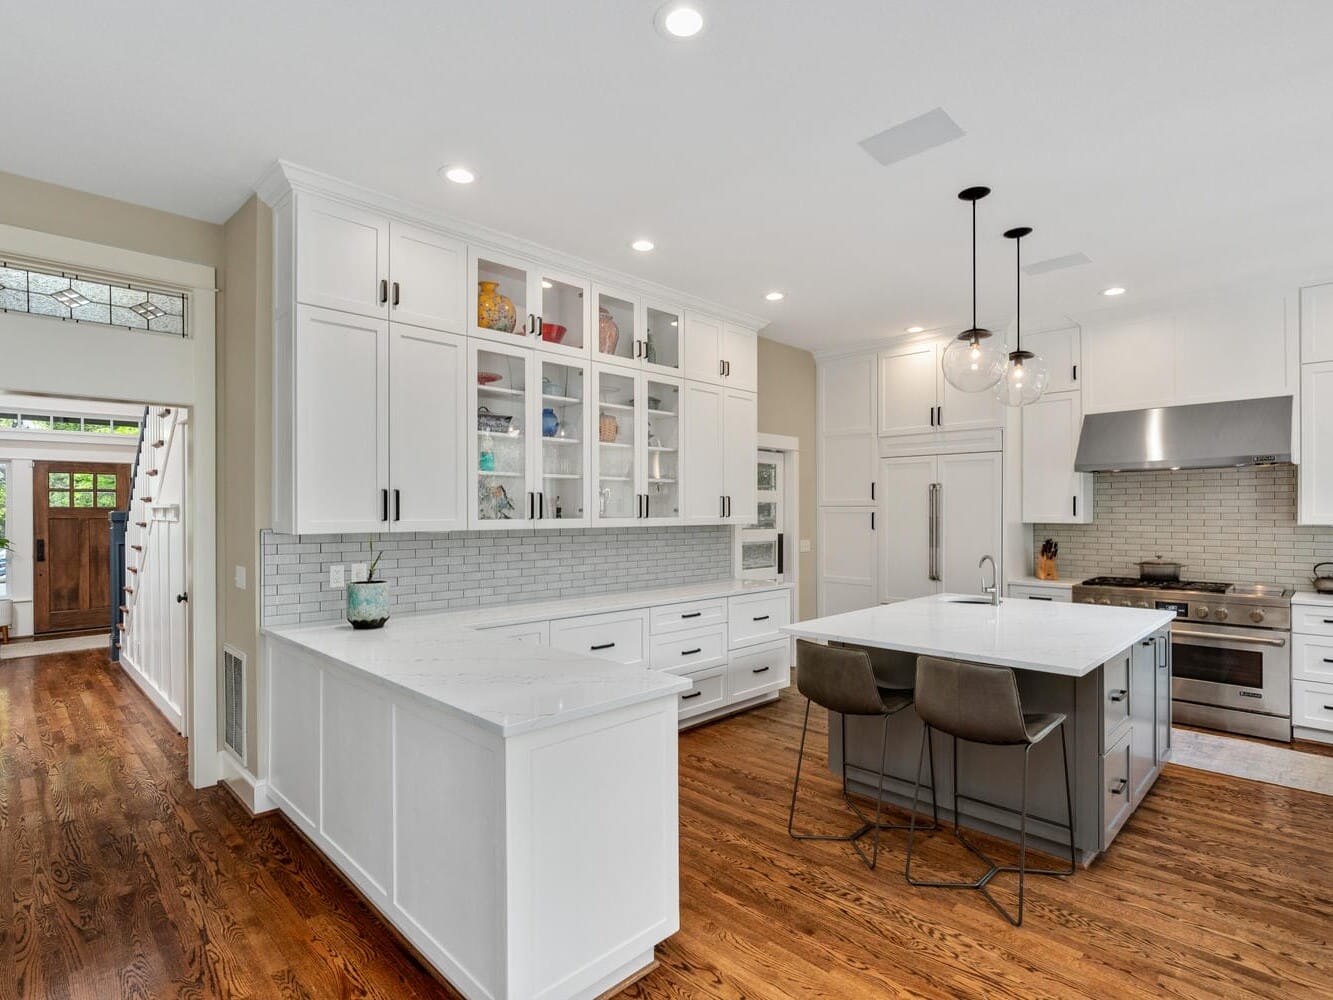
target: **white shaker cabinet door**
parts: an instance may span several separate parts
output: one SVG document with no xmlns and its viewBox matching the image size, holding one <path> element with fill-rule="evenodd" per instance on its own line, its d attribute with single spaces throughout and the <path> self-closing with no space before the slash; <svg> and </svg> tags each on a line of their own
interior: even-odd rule
<svg viewBox="0 0 1333 1000">
<path fill-rule="evenodd" d="M 683 449 L 684 487 L 683 520 L 688 523 L 717 523 L 723 520 L 724 469 L 724 448 L 723 439 L 725 390 L 719 386 L 686 381 L 684 391 L 683 427 L 684 439 Z"/>
<path fill-rule="evenodd" d="M 1001 545 L 1002 455 L 999 451 L 939 456 L 938 460 L 940 553 L 938 557 L 942 590 L 955 593 L 981 593 L 981 580 L 978 562 L 984 554 L 995 558 L 999 586 L 1003 578 Z"/>
<path fill-rule="evenodd" d="M 295 448 L 296 496 L 296 531 L 303 533 L 336 533 L 386 530 L 388 475 L 388 395 L 389 331 L 387 321 L 303 306 L 298 308 L 295 335 L 296 444 Z"/>
<path fill-rule="evenodd" d="M 723 323 L 716 318 L 687 310 L 685 317 L 685 375 L 687 379 L 721 385 L 723 381 L 720 364 L 723 340 Z"/>
<path fill-rule="evenodd" d="M 725 367 L 724 381 L 729 388 L 755 393 L 758 388 L 757 334 L 753 331 L 728 323 L 723 326 L 721 357 Z"/>
<path fill-rule="evenodd" d="M 1093 488 L 1092 475 L 1073 471 L 1082 420 L 1081 394 L 1065 392 L 1046 395 L 1022 408 L 1022 519 L 1024 523 L 1088 523 L 1092 515 Z"/>
<path fill-rule="evenodd" d="M 723 430 L 723 493 L 727 500 L 726 513 L 729 521 L 743 526 L 754 524 L 757 514 L 757 399 L 756 394 L 729 389 L 725 392 Z"/>
<path fill-rule="evenodd" d="M 934 408 L 937 403 L 937 382 L 938 352 L 933 342 L 883 351 L 878 356 L 879 383 L 878 388 L 878 430 L 881 435 L 928 433 L 934 430 Z"/>
<path fill-rule="evenodd" d="M 467 491 L 470 478 L 467 468 L 467 350 L 465 337 L 432 332 L 394 323 L 390 328 L 390 528 L 395 531 L 459 531 L 467 528 Z"/>
<path fill-rule="evenodd" d="M 1300 293 L 1300 318 L 1301 362 L 1307 364 L 1318 362 L 1333 361 L 1333 282 L 1301 288 Z"/>
<path fill-rule="evenodd" d="M 1049 379 L 1045 391 L 1051 393 L 1072 391 L 1080 388 L 1080 331 L 1078 326 L 1056 330 L 1022 334 L 1022 349 L 1031 351 L 1046 362 L 1049 372 Z"/>
<path fill-rule="evenodd" d="M 939 403 L 936 421 L 937 429 L 948 431 L 972 430 L 1003 427 L 1006 410 L 991 390 L 979 392 L 965 392 L 955 388 L 944 378 L 942 368 L 937 364 Z"/>
<path fill-rule="evenodd" d="M 876 512 L 875 536 L 878 541 L 879 565 L 878 579 L 880 601 L 890 602 L 925 596 L 939 591 L 939 583 L 933 576 L 932 542 L 937 538 L 932 524 L 933 496 L 936 485 L 937 459 L 933 456 L 882 459 L 878 484 L 879 506 Z"/>
<path fill-rule="evenodd" d="M 1298 467 L 1299 495 L 1299 520 L 1300 524 L 1333 525 L 1333 361 L 1302 365 L 1300 448 L 1300 463 Z"/>
<path fill-rule="evenodd" d="M 871 508 L 838 507 L 819 509 L 818 561 L 819 570 L 818 593 L 818 612 L 821 617 L 869 607 L 878 603 L 878 555 L 876 542 L 880 526 L 878 514 Z"/>
<path fill-rule="evenodd" d="M 878 459 L 876 443 L 876 355 L 868 354 L 820 363 L 818 371 L 818 394 L 820 446 L 817 452 L 820 505 L 868 505 L 874 502 L 873 489 Z"/>
<path fill-rule="evenodd" d="M 384 317 L 387 313 L 389 266 L 389 223 L 385 218 L 359 208 L 300 192 L 297 196 L 296 223 L 296 297 L 300 303 L 372 317 Z"/>
<path fill-rule="evenodd" d="M 390 321 L 447 332 L 462 334 L 466 332 L 467 272 L 467 246 L 461 242 L 430 230 L 393 222 L 390 231 Z"/>
</svg>

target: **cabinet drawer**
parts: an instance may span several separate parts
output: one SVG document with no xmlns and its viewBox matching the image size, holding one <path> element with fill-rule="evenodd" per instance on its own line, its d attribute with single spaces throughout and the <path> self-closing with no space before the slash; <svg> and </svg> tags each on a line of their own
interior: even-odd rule
<svg viewBox="0 0 1333 1000">
<path fill-rule="evenodd" d="M 694 684 L 693 689 L 679 693 L 679 718 L 684 719 L 720 707 L 726 701 L 726 667 L 716 667 L 690 676 Z"/>
<path fill-rule="evenodd" d="M 790 683 L 791 649 L 789 641 L 783 640 L 776 643 L 744 650 L 733 655 L 728 666 L 728 697 L 734 701 L 785 688 Z"/>
<path fill-rule="evenodd" d="M 550 644 L 557 648 L 605 658 L 626 664 L 647 665 L 647 642 L 648 614 L 646 609 L 572 618 L 553 621 L 550 626 Z"/>
<path fill-rule="evenodd" d="M 651 633 L 655 635 L 726 623 L 726 603 L 724 599 L 709 600 L 681 603 L 651 608 Z"/>
<path fill-rule="evenodd" d="M 729 634 L 730 648 L 734 649 L 767 643 L 783 638 L 780 628 L 790 623 L 790 593 L 783 590 L 729 599 Z"/>
<path fill-rule="evenodd" d="M 1120 739 L 1101 759 L 1101 771 L 1103 802 L 1102 816 L 1103 828 L 1102 850 L 1106 849 L 1131 813 L 1131 730 L 1126 730 Z"/>
<path fill-rule="evenodd" d="M 1127 725 L 1130 715 L 1130 652 L 1107 661 L 1103 667 L 1103 707 L 1104 713 L 1103 746 L 1108 750 L 1120 738 L 1122 729 Z"/>
<path fill-rule="evenodd" d="M 1009 584 L 1008 589 L 1008 597 L 1015 598 L 1067 603 L 1071 602 L 1071 587 L 1044 587 L 1022 584 Z"/>
<path fill-rule="evenodd" d="M 670 670 L 675 673 L 691 672 L 707 667 L 725 664 L 727 659 L 726 632 L 725 625 L 653 637 L 651 641 L 650 666 L 654 669 Z"/>
<path fill-rule="evenodd" d="M 550 623 L 543 621 L 518 625 L 500 626 L 480 630 L 491 636 L 511 638 L 519 641 L 537 645 L 548 645 L 550 641 Z"/>
<path fill-rule="evenodd" d="M 1333 638 L 1333 607 L 1293 604 L 1291 609 L 1292 615 L 1292 631 L 1295 633 Z"/>
<path fill-rule="evenodd" d="M 1293 638 L 1292 676 L 1294 680 L 1302 680 L 1328 684 L 1333 684 L 1333 639 L 1326 640 L 1296 634 Z"/>
<path fill-rule="evenodd" d="M 1293 681 L 1292 725 L 1324 731 L 1333 732 L 1333 683 L 1314 683 L 1307 681 Z"/>
</svg>

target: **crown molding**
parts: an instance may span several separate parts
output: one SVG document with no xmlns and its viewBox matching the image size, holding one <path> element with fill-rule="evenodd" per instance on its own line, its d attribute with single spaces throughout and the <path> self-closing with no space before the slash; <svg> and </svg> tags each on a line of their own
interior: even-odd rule
<svg viewBox="0 0 1333 1000">
<path fill-rule="evenodd" d="M 770 323 L 768 319 L 730 307 L 654 282 L 606 267 L 514 235 L 461 219 L 443 212 L 374 191 L 298 164 L 279 159 L 264 172 L 254 187 L 258 197 L 272 209 L 292 192 L 307 192 L 327 196 L 403 222 L 442 229 L 463 240 L 581 274 L 598 283 L 633 290 L 648 297 L 679 304 L 682 308 L 706 313 L 759 332 Z"/>
</svg>

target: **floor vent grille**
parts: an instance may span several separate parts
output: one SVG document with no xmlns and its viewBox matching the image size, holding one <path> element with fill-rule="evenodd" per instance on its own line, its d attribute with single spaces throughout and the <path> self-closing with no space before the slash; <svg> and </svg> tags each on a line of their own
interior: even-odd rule
<svg viewBox="0 0 1333 1000">
<path fill-rule="evenodd" d="M 225 644 L 222 651 L 223 659 L 223 703 L 224 745 L 239 759 L 242 764 L 248 766 L 246 758 L 245 681 L 246 654 Z"/>
</svg>

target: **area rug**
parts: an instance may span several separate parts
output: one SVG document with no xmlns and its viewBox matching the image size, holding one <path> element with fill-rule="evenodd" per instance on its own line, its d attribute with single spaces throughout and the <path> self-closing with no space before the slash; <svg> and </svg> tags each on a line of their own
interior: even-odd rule
<svg viewBox="0 0 1333 1000">
<path fill-rule="evenodd" d="M 53 653 L 60 653 L 100 648 L 106 649 L 109 645 L 109 637 L 104 633 L 100 634 L 35 641 L 14 641 L 0 646 L 0 660 L 6 660 L 36 656 Z"/>
<path fill-rule="evenodd" d="M 1277 745 L 1270 745 L 1188 730 L 1173 728 L 1171 762 L 1183 766 L 1333 796 L 1333 758 L 1307 753 Z"/>
</svg>

